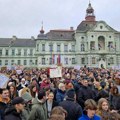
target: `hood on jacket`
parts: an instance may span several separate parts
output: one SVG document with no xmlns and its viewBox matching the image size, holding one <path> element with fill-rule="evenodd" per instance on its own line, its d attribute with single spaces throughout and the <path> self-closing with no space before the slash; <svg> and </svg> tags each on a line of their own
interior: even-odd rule
<svg viewBox="0 0 120 120">
<path fill-rule="evenodd" d="M 39 100 L 36 96 L 35 99 L 34 99 L 32 104 L 43 104 L 47 101 L 45 100 Z"/>
</svg>

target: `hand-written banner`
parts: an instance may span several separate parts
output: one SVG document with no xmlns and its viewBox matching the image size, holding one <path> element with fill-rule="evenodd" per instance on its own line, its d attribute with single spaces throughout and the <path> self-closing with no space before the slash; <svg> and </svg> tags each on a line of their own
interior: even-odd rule
<svg viewBox="0 0 120 120">
<path fill-rule="evenodd" d="M 62 69 L 59 67 L 55 68 L 50 68 L 50 78 L 61 77 L 62 77 Z"/>
<path fill-rule="evenodd" d="M 80 70 L 81 67 L 78 65 L 73 67 L 75 68 L 74 69 Z"/>
<path fill-rule="evenodd" d="M 7 83 L 9 80 L 9 79 L 6 75 L 2 74 L 0 74 L 0 88 L 5 88 L 7 84 Z"/>
</svg>

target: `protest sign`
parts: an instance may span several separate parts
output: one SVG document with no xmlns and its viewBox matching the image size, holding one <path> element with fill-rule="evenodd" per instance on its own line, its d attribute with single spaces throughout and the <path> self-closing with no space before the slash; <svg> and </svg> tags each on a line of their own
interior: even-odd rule
<svg viewBox="0 0 120 120">
<path fill-rule="evenodd" d="M 75 68 L 74 69 L 80 70 L 80 66 L 78 65 L 73 67 Z"/>
<path fill-rule="evenodd" d="M 6 75 L 2 74 L 0 74 L 0 88 L 5 88 L 7 85 L 7 81 L 8 83 L 9 79 Z"/>
<path fill-rule="evenodd" d="M 57 67 L 55 68 L 50 68 L 50 78 L 61 77 L 62 77 L 62 71 L 61 67 Z"/>
<path fill-rule="evenodd" d="M 16 71 L 18 75 L 22 73 L 22 70 L 16 70 Z"/>
</svg>

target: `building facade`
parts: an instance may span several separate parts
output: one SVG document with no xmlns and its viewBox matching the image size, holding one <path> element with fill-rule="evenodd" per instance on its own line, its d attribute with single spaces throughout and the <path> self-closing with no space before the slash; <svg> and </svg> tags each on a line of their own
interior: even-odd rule
<svg viewBox="0 0 120 120">
<path fill-rule="evenodd" d="M 111 27 L 104 21 L 96 21 L 94 13 L 94 9 L 92 7 L 90 2 L 87 9 L 86 8 L 86 13 L 85 20 L 82 21 L 78 26 L 76 30 L 74 30 L 72 26 L 69 30 L 51 30 L 47 33 L 45 34 L 42 26 L 40 33 L 37 37 L 38 38 L 31 37 L 31 39 L 20 39 L 15 36 L 11 38 L 0 38 L 0 66 L 10 66 L 15 64 L 19 65 L 23 65 L 26 67 L 49 67 L 57 64 L 61 64 L 64 66 L 68 67 L 72 67 L 77 65 L 81 66 L 81 67 L 85 65 L 91 67 L 104 67 L 109 68 L 113 66 L 119 66 L 120 64 L 120 32 L 119 32 L 115 30 Z"/>
</svg>

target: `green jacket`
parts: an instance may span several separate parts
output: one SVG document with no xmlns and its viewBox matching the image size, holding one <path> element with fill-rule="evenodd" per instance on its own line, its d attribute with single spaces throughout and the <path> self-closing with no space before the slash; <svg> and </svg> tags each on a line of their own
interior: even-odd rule
<svg viewBox="0 0 120 120">
<path fill-rule="evenodd" d="M 47 112 L 46 103 L 37 99 L 36 97 L 33 102 L 32 108 L 29 116 L 28 120 L 47 120 Z"/>
</svg>

